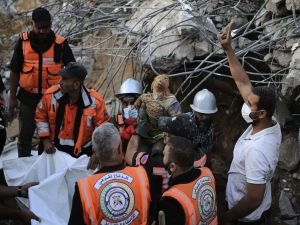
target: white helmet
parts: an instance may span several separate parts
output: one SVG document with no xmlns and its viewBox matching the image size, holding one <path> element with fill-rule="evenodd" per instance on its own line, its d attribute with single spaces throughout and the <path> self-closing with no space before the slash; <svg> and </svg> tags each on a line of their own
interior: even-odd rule
<svg viewBox="0 0 300 225">
<path fill-rule="evenodd" d="M 126 80 L 121 84 L 120 89 L 118 94 L 116 94 L 116 97 L 118 97 L 122 95 L 128 94 L 132 94 L 141 95 L 142 93 L 142 86 L 140 82 L 134 79 L 130 78 Z"/>
<path fill-rule="evenodd" d="M 216 100 L 214 94 L 207 90 L 208 89 L 204 89 L 200 91 L 194 96 L 193 104 L 190 105 L 190 106 L 194 111 L 205 114 L 213 114 L 217 112 L 218 110 L 216 106 Z"/>
</svg>

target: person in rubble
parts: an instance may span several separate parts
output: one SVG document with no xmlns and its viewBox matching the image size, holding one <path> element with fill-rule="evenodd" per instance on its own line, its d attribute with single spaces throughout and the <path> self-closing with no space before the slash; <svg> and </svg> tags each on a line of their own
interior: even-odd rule
<svg viewBox="0 0 300 225">
<path fill-rule="evenodd" d="M 58 72 L 61 68 L 69 63 L 75 61 L 75 59 L 66 39 L 51 31 L 51 15 L 47 9 L 40 7 L 33 10 L 32 15 L 32 31 L 21 33 L 14 52 L 10 65 L 11 70 L 10 81 L 9 119 L 11 121 L 15 115 L 17 104 L 17 98 L 20 102 L 19 111 L 19 125 L 18 148 L 18 153 L 19 157 L 23 157 L 30 156 L 31 151 L 32 139 L 36 126 L 34 120 L 36 107 L 42 96 L 49 87 L 58 84 L 60 77 Z"/>
<path fill-rule="evenodd" d="M 207 159 L 206 155 L 212 147 L 213 141 L 213 132 L 208 132 L 207 129 L 203 129 L 201 135 L 202 133 L 202 143 L 194 142 L 193 141 L 192 137 L 200 132 L 196 132 L 196 123 L 193 119 L 192 114 L 181 114 L 175 117 L 160 117 L 158 122 L 160 129 L 164 131 L 164 145 L 168 142 L 171 137 L 184 137 L 188 139 L 192 142 L 193 146 L 194 154 L 194 167 L 198 168 L 206 166 Z M 163 152 L 158 152 L 155 154 L 150 155 L 148 152 L 142 151 L 136 151 L 131 160 L 126 162 L 131 166 L 140 165 L 146 165 L 152 168 L 153 175 L 157 183 L 161 185 L 160 191 L 163 193 L 168 187 L 169 178 L 168 171 L 164 168 L 163 159 Z M 203 95 L 203 91 L 201 91 L 196 94 L 194 104 L 199 106 L 201 105 L 197 104 L 197 100 L 202 100 L 199 102 L 206 103 L 207 107 L 209 104 L 209 99 L 215 101 L 211 101 L 210 109 L 214 109 L 209 112 L 214 112 L 213 114 L 208 114 L 212 117 L 217 109 L 216 108 L 215 99 L 212 93 L 205 93 L 208 95 Z M 205 155 L 200 155 L 198 151 L 205 151 Z M 202 110 L 204 110 L 204 105 L 202 105 Z M 209 108 L 206 108 L 206 113 L 207 113 Z M 129 143 L 134 146 L 137 144 Z M 130 144 L 127 148 L 131 148 Z M 195 106 L 194 109 L 198 109 Z M 210 123 L 209 126 L 213 126 Z M 213 130 L 213 127 L 210 128 Z"/>
<path fill-rule="evenodd" d="M 138 117 L 138 121 L 136 131 L 136 135 L 133 135 L 130 141 L 137 143 L 137 146 L 130 149 L 127 148 L 126 155 L 126 160 L 129 161 L 131 160 L 136 151 L 142 150 L 154 155 L 158 152 L 162 152 L 163 148 L 163 133 L 158 127 L 158 118 L 162 116 L 174 116 L 181 113 L 181 107 L 179 103 L 174 95 L 170 93 L 169 86 L 169 79 L 167 75 L 162 74 L 155 77 L 155 78 L 151 85 L 151 89 L 153 93 L 145 93 L 140 96 L 134 104 L 135 108 L 139 109 Z"/>
<path fill-rule="evenodd" d="M 72 62 L 58 72 L 61 76 L 60 84 L 53 86 L 47 90 L 38 105 L 36 112 L 36 120 L 39 137 L 42 139 L 44 147 L 44 151 L 49 154 L 54 153 L 56 148 L 67 153 L 76 158 L 83 154 L 92 155 L 92 145 L 91 141 L 93 132 L 95 128 L 105 122 L 109 121 L 110 118 L 106 109 L 105 101 L 99 93 L 91 89 L 87 89 L 84 85 L 84 80 L 87 74 L 87 71 L 84 66 L 78 63 Z M 94 162 L 96 158 L 94 154 L 91 158 L 90 163 Z"/>
<path fill-rule="evenodd" d="M 122 113 L 118 114 L 111 118 L 111 122 L 116 125 L 119 130 L 121 137 L 123 145 L 123 150 L 126 151 L 127 146 L 130 139 L 133 134 L 135 133 L 136 129 L 138 113 L 138 110 L 134 107 L 134 103 L 142 93 L 142 86 L 140 82 L 134 79 L 130 78 L 129 78 L 122 83 L 120 87 L 119 93 L 115 95 L 117 97 L 121 104 L 122 109 Z"/>
<path fill-rule="evenodd" d="M 3 220 L 18 220 L 26 223 L 27 224 L 31 222 L 31 220 L 41 221 L 39 217 L 32 212 L 28 210 L 22 209 L 18 209 L 10 207 L 5 204 L 5 200 L 8 199 L 18 197 L 28 198 L 28 189 L 33 186 L 39 184 L 36 182 L 26 183 L 25 185 L 16 187 L 12 186 L 8 186 L 0 185 L 0 221 Z"/>
<path fill-rule="evenodd" d="M 168 139 L 164 148 L 163 155 L 163 162 L 166 169 L 170 175 L 169 188 L 164 192 L 160 201 L 159 202 L 159 211 L 163 211 L 165 216 L 165 225 L 171 225 L 198 224 L 218 225 L 216 193 L 215 184 L 215 179 L 210 169 L 206 167 L 194 168 L 194 152 L 192 142 L 184 137 L 173 136 Z"/>
<path fill-rule="evenodd" d="M 125 156 L 122 148 L 121 137 L 116 127 L 110 123 L 105 123 L 96 128 L 92 136 L 93 149 L 99 161 L 98 167 L 98 171 L 92 176 L 81 179 L 76 182 L 71 212 L 68 225 L 97 224 L 121 224 L 144 225 L 148 224 L 149 205 L 151 200 L 150 187 L 150 180 L 147 172 L 142 166 L 134 167 L 125 166 L 124 161 Z"/>
<path fill-rule="evenodd" d="M 214 94 L 206 89 L 203 89 L 196 93 L 194 97 L 193 104 L 190 105 L 192 112 L 188 113 L 181 114 L 175 117 L 160 117 L 158 123 L 159 128 L 167 133 L 172 135 L 184 137 L 192 141 L 195 154 L 195 160 L 194 167 L 209 166 L 210 161 L 208 156 L 213 146 L 214 134 L 214 130 L 213 119 L 218 110 L 216 104 L 216 100 Z"/>
<path fill-rule="evenodd" d="M 273 118 L 277 100 L 275 90 L 270 87 L 253 87 L 247 74 L 236 56 L 232 47 L 231 28 L 230 23 L 219 36 L 219 40 L 226 53 L 232 76 L 244 101 L 241 111 L 242 116 L 249 126 L 240 137 L 235 145 L 233 152 L 233 157 L 228 174 L 228 180 L 226 190 L 226 198 L 229 210 L 219 219 L 222 219 L 222 224 L 227 224 L 248 225 L 246 224 L 261 225 L 272 224 L 270 211 L 272 201 L 271 182 L 279 157 L 279 149 L 281 142 L 281 131 L 279 123 Z"/>
</svg>

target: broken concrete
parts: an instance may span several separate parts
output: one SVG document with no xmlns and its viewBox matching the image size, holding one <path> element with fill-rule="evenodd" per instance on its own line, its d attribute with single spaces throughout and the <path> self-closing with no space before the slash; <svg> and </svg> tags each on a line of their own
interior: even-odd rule
<svg viewBox="0 0 300 225">
<path fill-rule="evenodd" d="M 282 91 L 283 95 L 288 95 L 292 89 L 293 90 L 296 87 L 300 85 L 300 48 L 296 48 L 292 56 L 291 62 L 289 66 L 290 70 L 288 74 L 284 79 L 283 81 L 287 83 L 282 86 Z"/>
<path fill-rule="evenodd" d="M 283 136 L 282 145 L 281 143 L 279 160 L 278 164 L 279 168 L 289 171 L 296 169 L 298 166 L 300 159 L 299 132 L 300 130 L 295 130 Z"/>
</svg>

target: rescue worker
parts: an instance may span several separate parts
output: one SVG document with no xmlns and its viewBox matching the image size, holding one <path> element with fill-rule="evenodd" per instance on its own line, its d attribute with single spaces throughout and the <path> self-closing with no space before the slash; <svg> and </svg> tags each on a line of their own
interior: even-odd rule
<svg viewBox="0 0 300 225">
<path fill-rule="evenodd" d="M 272 224 L 271 210 L 272 198 L 271 183 L 277 164 L 280 152 L 279 150 L 281 142 L 281 129 L 279 124 L 273 116 L 276 107 L 277 97 L 275 90 L 268 86 L 262 87 L 253 87 L 249 78 L 234 52 L 232 47 L 231 26 L 231 22 L 220 35 L 218 35 L 219 40 L 227 56 L 232 76 L 244 101 L 241 111 L 243 119 L 250 125 L 240 137 L 235 145 L 233 152 L 233 157 L 228 174 L 228 180 L 226 190 L 226 198 L 229 210 L 221 217 L 223 224 L 252 225 L 263 225 Z"/>
<path fill-rule="evenodd" d="M 160 191 L 162 194 L 169 186 L 169 181 L 170 177 L 167 170 L 165 168 L 163 162 L 163 152 L 158 152 L 155 154 L 150 155 L 149 153 L 142 151 L 137 151 L 133 156 L 132 160 L 126 163 L 133 166 L 140 165 L 146 165 L 152 168 L 152 171 L 155 182 L 161 186 Z M 190 119 L 186 119 L 187 114 L 181 114 L 176 117 L 175 116 L 173 120 L 167 116 L 166 118 L 162 117 L 159 120 L 169 118 L 167 123 L 164 127 L 160 127 L 165 130 L 164 137 L 164 145 L 168 142 L 171 137 L 177 137 L 173 134 L 177 133 L 183 136 L 185 135 L 185 133 L 189 132 L 191 124 Z M 206 156 L 199 158 L 195 157 L 194 160 L 194 167 L 197 168 L 204 167 L 206 163 Z M 194 152 L 194 157 L 196 154 L 195 145 L 193 145 Z"/>
<path fill-rule="evenodd" d="M 134 103 L 137 99 L 142 93 L 142 86 L 140 82 L 134 79 L 130 78 L 126 80 L 121 84 L 119 92 L 116 96 L 119 100 L 121 104 L 122 112 L 121 114 L 117 114 L 112 118 L 112 122 L 116 125 L 119 130 L 121 137 L 123 145 L 123 150 L 125 151 L 127 147 L 129 141 L 132 135 L 135 133 L 136 129 L 138 113 L 138 110 L 134 107 Z"/>
<path fill-rule="evenodd" d="M 62 67 L 70 62 L 75 61 L 73 54 L 68 44 L 67 40 L 55 33 L 51 29 L 51 15 L 47 9 L 39 7 L 32 11 L 32 30 L 29 32 L 24 32 L 20 34 L 20 38 L 16 45 L 10 66 L 11 70 L 10 79 L 9 121 L 11 121 L 15 115 L 17 104 L 17 98 L 20 102 L 19 111 L 19 125 L 18 148 L 18 153 L 19 157 L 23 157 L 30 156 L 32 139 L 36 127 L 34 119 L 36 107 L 42 96 L 49 87 L 58 83 L 60 79 L 58 72 Z"/>
<path fill-rule="evenodd" d="M 162 74 L 155 77 L 155 78 L 151 85 L 151 89 L 154 93 L 146 93 L 141 95 L 134 104 L 137 109 L 139 109 L 138 122 L 136 132 L 137 135 L 133 135 L 131 139 L 138 145 L 135 148 L 127 149 L 126 154 L 126 159 L 131 160 L 136 151 L 143 149 L 145 151 L 151 154 L 156 154 L 156 152 L 162 152 L 163 148 L 163 133 L 158 127 L 158 118 L 162 116 L 175 116 L 181 112 L 181 107 L 179 103 L 174 95 L 170 93 L 169 86 L 169 79 L 167 75 Z"/>
<path fill-rule="evenodd" d="M 214 134 L 213 116 L 217 113 L 218 109 L 216 105 L 216 100 L 214 94 L 206 89 L 203 89 L 196 93 L 193 102 L 190 106 L 193 112 L 182 114 L 172 118 L 168 117 L 160 117 L 158 123 L 160 129 L 170 134 L 178 136 L 184 137 L 192 141 L 195 154 L 195 167 L 207 166 L 209 165 L 209 158 L 208 156 L 213 146 Z"/>
<path fill-rule="evenodd" d="M 36 119 L 39 136 L 42 140 L 44 145 L 44 151 L 49 154 L 54 153 L 56 148 L 69 154 L 74 157 L 78 157 L 83 154 L 92 155 L 92 146 L 91 144 L 92 134 L 95 128 L 110 119 L 106 109 L 105 102 L 100 94 L 93 90 L 84 88 L 84 80 L 87 74 L 87 71 L 84 66 L 78 63 L 72 62 L 58 72 L 62 77 L 59 85 L 55 85 L 47 90 L 37 107 L 36 114 Z M 96 159 L 94 155 L 92 159 Z"/>
<path fill-rule="evenodd" d="M 20 209 L 12 208 L 6 205 L 4 201 L 11 198 L 19 197 L 28 198 L 28 189 L 33 186 L 39 184 L 36 182 L 32 182 L 21 186 L 15 187 L 17 186 L 8 186 L 0 185 L 0 221 L 3 220 L 18 220 L 26 223 L 27 224 L 31 222 L 31 220 L 41 221 L 39 217 L 32 212 L 24 209 Z"/>
<path fill-rule="evenodd" d="M 149 182 L 146 171 L 143 167 L 126 167 L 124 164 L 124 154 L 122 150 L 122 145 L 120 136 L 118 131 L 114 125 L 110 123 L 106 123 L 95 129 L 92 140 L 93 144 L 93 149 L 99 161 L 98 170 L 93 176 L 87 177 L 77 181 L 74 194 L 71 213 L 69 221 L 69 225 L 96 224 L 118 224 L 147 225 L 148 212 L 150 201 L 150 197 Z"/>
<path fill-rule="evenodd" d="M 166 144 L 163 152 L 164 156 L 163 160 L 165 167 L 171 176 L 169 183 L 169 188 L 164 192 L 159 204 L 159 210 L 164 211 L 166 225 L 180 225 L 201 224 L 218 225 L 216 194 L 214 177 L 211 171 L 206 167 L 198 168 L 194 168 L 194 153 L 192 144 L 188 139 L 181 137 L 171 137 Z"/>
</svg>

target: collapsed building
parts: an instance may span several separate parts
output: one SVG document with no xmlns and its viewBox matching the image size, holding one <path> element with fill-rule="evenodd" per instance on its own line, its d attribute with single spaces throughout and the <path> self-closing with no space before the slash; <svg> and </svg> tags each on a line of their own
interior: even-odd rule
<svg viewBox="0 0 300 225">
<path fill-rule="evenodd" d="M 155 76 L 162 73 L 167 74 L 171 80 L 171 90 L 181 103 L 184 112 L 188 111 L 194 95 L 200 89 L 207 88 L 215 94 L 219 111 L 215 117 L 216 133 L 213 161 L 214 172 L 219 177 L 220 183 L 226 182 L 226 174 L 232 158 L 233 147 L 239 135 L 246 126 L 239 113 L 243 101 L 236 88 L 231 76 L 224 52 L 217 40 L 217 35 L 231 20 L 233 24 L 233 46 L 254 86 L 265 85 L 274 87 L 278 92 L 279 97 L 276 116 L 283 129 L 283 139 L 279 164 L 279 168 L 292 172 L 287 175 L 283 172 L 278 172 L 279 190 L 288 184 L 290 193 L 300 188 L 289 181 L 300 179 L 299 165 L 300 155 L 299 137 L 300 95 L 300 33 L 299 20 L 300 2 L 295 0 L 267 0 L 263 1 L 237 0 L 158 0 L 104 1 L 64 0 L 32 1 L 29 5 L 25 1 L 5 0 L 1 3 L 0 54 L 1 75 L 8 88 L 9 82 L 9 71 L 7 67 L 19 32 L 29 27 L 31 11 L 36 5 L 42 5 L 48 8 L 53 16 L 52 30 L 68 38 L 77 60 L 82 62 L 88 68 L 89 74 L 86 84 L 102 93 L 112 114 L 116 113 L 120 107 L 114 97 L 121 83 L 129 77 L 141 80 L 144 86 L 144 91 L 148 91 L 150 84 Z M 291 200 L 291 210 L 298 211 Z M 274 204 L 278 205 L 279 193 Z M 296 223 L 294 218 L 290 223 Z"/>
</svg>

